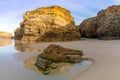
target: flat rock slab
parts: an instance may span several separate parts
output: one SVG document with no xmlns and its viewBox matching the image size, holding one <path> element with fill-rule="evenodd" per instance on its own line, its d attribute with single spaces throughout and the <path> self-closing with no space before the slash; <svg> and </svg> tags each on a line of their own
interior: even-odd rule
<svg viewBox="0 0 120 80">
<path fill-rule="evenodd" d="M 50 44 L 45 50 L 44 48 L 43 54 L 42 52 L 39 56 L 42 58 L 55 62 L 69 62 L 69 60 L 66 58 L 69 57 L 70 59 L 70 62 L 74 62 L 76 58 L 76 61 L 78 58 L 78 60 L 82 57 L 83 53 L 81 50 L 77 50 L 65 48 L 61 47 L 60 45 Z"/>
</svg>

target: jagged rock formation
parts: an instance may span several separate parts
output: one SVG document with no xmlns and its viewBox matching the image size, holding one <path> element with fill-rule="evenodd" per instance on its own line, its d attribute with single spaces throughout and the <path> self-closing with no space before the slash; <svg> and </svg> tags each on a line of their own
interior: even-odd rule
<svg viewBox="0 0 120 80">
<path fill-rule="evenodd" d="M 1 31 L 0 34 L 0 39 L 11 39 L 12 37 L 12 33 L 8 33 L 8 32 Z"/>
<path fill-rule="evenodd" d="M 79 33 L 76 28 L 75 25 L 74 20 L 70 13 L 70 11 L 69 11 L 64 8 L 57 6 L 51 6 L 49 7 L 45 7 L 39 8 L 35 10 L 31 11 L 27 11 L 23 16 L 23 20 L 24 19 L 20 24 L 20 28 L 17 28 L 15 31 L 15 39 L 26 41 L 60 41 L 71 40 L 75 40 L 80 39 L 80 37 Z"/>
<path fill-rule="evenodd" d="M 83 54 L 83 52 L 79 50 L 70 49 L 61 47 L 60 45 L 50 44 L 45 50 L 44 48 L 43 54 L 42 52 L 39 56 L 42 58 L 56 62 L 76 62 L 79 61 L 77 62 L 81 61 L 82 58 L 81 57 Z"/>
<path fill-rule="evenodd" d="M 78 50 L 70 49 L 61 47 L 60 45 L 52 44 L 50 44 L 47 48 L 42 51 L 44 52 L 40 54 L 37 59 L 36 63 L 35 63 L 38 68 L 43 70 L 44 75 L 45 74 L 48 74 L 50 72 L 51 68 L 53 69 L 58 67 L 59 66 L 55 64 L 58 63 L 62 62 L 73 63 L 77 63 L 82 61 L 83 60 L 82 55 L 83 55 L 82 51 Z"/>
<path fill-rule="evenodd" d="M 120 5 L 116 6 L 115 5 L 111 6 L 104 10 L 101 10 L 96 17 L 90 18 L 85 20 L 81 23 L 79 27 L 80 27 L 79 31 L 82 37 L 91 38 L 107 39 L 119 39 L 120 37 Z"/>
</svg>

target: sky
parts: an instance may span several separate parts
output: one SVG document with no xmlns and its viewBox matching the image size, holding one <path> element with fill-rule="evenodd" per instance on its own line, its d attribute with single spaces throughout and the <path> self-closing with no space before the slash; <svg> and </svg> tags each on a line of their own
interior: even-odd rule
<svg viewBox="0 0 120 80">
<path fill-rule="evenodd" d="M 14 31 L 18 26 L 19 28 L 19 23 L 23 20 L 22 16 L 25 12 L 29 10 L 33 10 L 37 8 L 42 7 L 56 5 L 63 7 L 71 11 L 71 13 L 74 18 L 76 25 L 79 25 L 84 19 L 96 16 L 99 11 L 103 9 L 105 9 L 109 6 L 114 5 L 118 5 L 120 4 L 120 0 L 0 0 L 0 31 L 5 31 L 9 32 L 14 33 Z"/>
</svg>

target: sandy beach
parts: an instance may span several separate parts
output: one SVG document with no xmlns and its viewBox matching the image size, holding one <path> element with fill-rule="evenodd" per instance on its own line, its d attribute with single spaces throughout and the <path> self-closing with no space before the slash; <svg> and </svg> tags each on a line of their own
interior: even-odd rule
<svg viewBox="0 0 120 80">
<path fill-rule="evenodd" d="M 74 80 L 120 80 L 120 40 L 116 40 L 106 41 L 101 40 L 87 39 L 88 40 L 79 41 L 63 42 L 59 42 L 43 43 L 34 44 L 30 45 L 30 46 L 34 48 L 43 49 L 49 45 L 50 44 L 58 44 L 64 47 L 66 47 L 76 49 L 82 50 L 84 52 L 85 56 L 90 57 L 94 59 L 94 61 L 93 65 L 86 70 L 82 73 L 77 75 Z"/>
</svg>

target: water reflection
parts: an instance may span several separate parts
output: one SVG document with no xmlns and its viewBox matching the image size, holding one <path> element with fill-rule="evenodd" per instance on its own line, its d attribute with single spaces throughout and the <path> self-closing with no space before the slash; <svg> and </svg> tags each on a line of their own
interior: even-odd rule
<svg viewBox="0 0 120 80">
<path fill-rule="evenodd" d="M 16 39 L 15 44 L 14 46 L 17 51 L 24 52 L 41 52 L 41 50 L 40 49 L 36 49 L 29 46 L 30 44 L 31 43 L 26 43 L 19 41 L 17 41 Z"/>
<path fill-rule="evenodd" d="M 2 47 L 12 45 L 12 40 L 0 40 L 0 47 Z"/>
<path fill-rule="evenodd" d="M 34 65 L 36 61 L 36 57 L 31 57 L 29 58 L 25 60 L 24 60 L 23 64 L 25 68 L 26 67 L 27 70 L 31 70 L 36 72 L 39 73 L 39 76 L 41 80 L 74 80 L 74 79 L 76 75 L 81 73 L 86 69 L 93 63 L 89 61 L 83 61 L 80 63 L 75 64 L 65 63 L 59 63 L 59 67 L 55 69 L 52 69 L 48 75 L 44 75 L 41 70 L 40 70 Z"/>
<path fill-rule="evenodd" d="M 60 75 L 69 71 L 73 64 L 67 63 L 59 63 L 58 65 L 60 66 L 55 69 L 52 69 L 50 73 L 49 74 L 49 75 L 56 76 Z M 33 70 L 41 74 L 43 74 L 42 70 L 38 69 L 35 65 L 36 59 L 36 57 L 30 57 L 30 58 L 24 61 L 23 64 L 28 70 Z"/>
<path fill-rule="evenodd" d="M 4 47 L 0 47 L 0 66 L 1 64 L 0 69 L 0 80 L 74 80 L 74 78 L 77 74 L 81 73 L 89 67 L 92 63 L 93 62 L 84 61 L 78 64 L 74 64 L 76 65 L 61 63 L 60 66 L 57 68 L 52 70 L 49 75 L 45 75 L 41 73 L 41 71 L 33 64 L 36 62 L 36 56 L 41 53 L 39 52 L 42 50 L 31 48 L 33 47 L 30 47 L 28 43 L 24 43 L 19 41 L 5 40 L 0 40 L 0 46 L 6 46 Z M 41 46 L 46 46 L 46 44 L 41 44 Z M 18 73 L 16 74 L 10 74 L 12 73 Z M 33 57 L 34 55 L 35 57 Z M 12 45 L 13 44 L 15 45 Z M 11 46 L 8 46 L 9 45 Z"/>
</svg>

